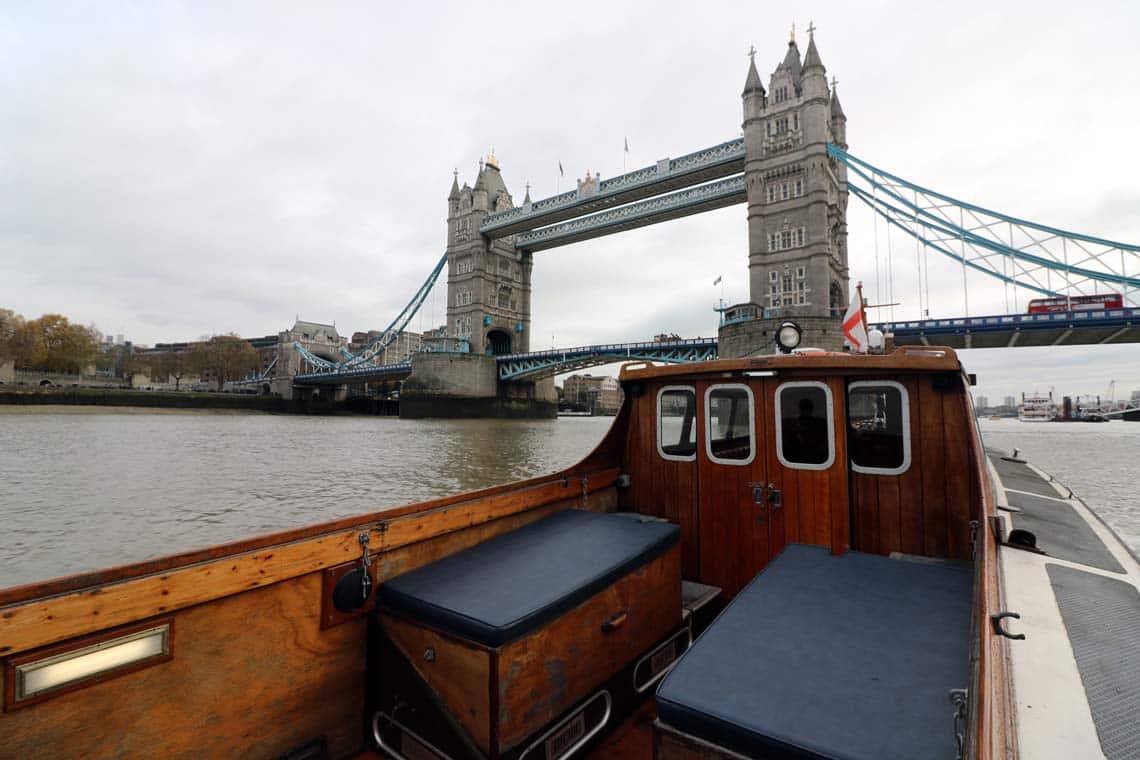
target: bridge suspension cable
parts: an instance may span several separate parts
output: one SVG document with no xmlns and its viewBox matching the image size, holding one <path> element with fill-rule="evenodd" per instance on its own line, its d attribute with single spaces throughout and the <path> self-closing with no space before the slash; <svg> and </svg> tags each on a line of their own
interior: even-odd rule
<svg viewBox="0 0 1140 760">
<path fill-rule="evenodd" d="M 447 257 L 446 252 L 439 260 L 427 278 L 419 288 L 405 307 L 379 335 L 371 339 L 357 355 L 342 348 L 340 352 L 342 357 L 341 361 L 333 361 L 320 357 L 307 349 L 299 343 L 294 344 L 295 349 L 301 357 L 319 372 L 340 372 L 360 369 L 369 364 L 397 339 L 421 308 L 446 265 Z"/>
<path fill-rule="evenodd" d="M 1119 288 L 1126 303 L 1136 304 L 1140 289 L 1140 247 L 1035 223 L 968 203 L 912 183 L 856 157 L 834 145 L 827 146 L 830 155 L 849 169 L 848 189 L 887 222 L 888 232 L 893 225 L 920 241 L 922 245 L 962 263 L 964 269 L 975 269 L 1014 287 L 1015 304 L 1017 287 L 1052 296 L 1093 295 L 1105 284 Z"/>
</svg>

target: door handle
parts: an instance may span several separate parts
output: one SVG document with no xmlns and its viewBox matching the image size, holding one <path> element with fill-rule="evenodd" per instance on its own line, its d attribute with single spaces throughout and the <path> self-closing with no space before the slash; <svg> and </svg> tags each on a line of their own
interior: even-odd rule
<svg viewBox="0 0 1140 760">
<path fill-rule="evenodd" d="M 776 488 L 776 483 L 769 483 L 767 487 L 768 493 L 768 502 L 772 509 L 780 509 L 782 506 L 782 491 Z"/>
<path fill-rule="evenodd" d="M 754 504 L 757 508 L 757 523 L 763 525 L 765 517 L 765 509 L 764 511 L 766 485 L 762 483 L 750 483 L 752 490 L 752 499 Z"/>
</svg>

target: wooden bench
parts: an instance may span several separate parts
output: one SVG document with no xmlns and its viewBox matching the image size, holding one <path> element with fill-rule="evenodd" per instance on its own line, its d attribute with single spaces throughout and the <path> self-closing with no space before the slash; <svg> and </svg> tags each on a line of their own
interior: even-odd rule
<svg viewBox="0 0 1140 760">
<path fill-rule="evenodd" d="M 969 565 L 898 559 L 854 552 L 835 557 L 825 548 L 792 544 L 760 573 L 725 609 L 658 685 L 657 760 L 752 757 L 805 759 L 842 757 L 863 760 L 954 758 L 956 749 L 949 691 L 968 687 L 972 573 Z"/>
<path fill-rule="evenodd" d="M 576 742 L 596 724 L 606 723 L 613 703 L 610 694 L 600 695 L 599 688 L 676 630 L 681 622 L 681 588 L 678 526 L 643 516 L 566 510 L 391 580 L 380 587 L 378 615 L 385 636 L 404 663 L 391 663 L 381 674 L 383 719 L 422 736 L 454 733 L 458 736 L 446 750 L 451 756 L 495 757 L 524 752 L 533 741 Z M 543 738 L 542 733 L 569 710 L 582 707 L 581 726 L 569 724 L 564 734 Z M 430 706 L 393 715 L 401 705 L 431 704 L 440 714 L 421 721 Z"/>
</svg>

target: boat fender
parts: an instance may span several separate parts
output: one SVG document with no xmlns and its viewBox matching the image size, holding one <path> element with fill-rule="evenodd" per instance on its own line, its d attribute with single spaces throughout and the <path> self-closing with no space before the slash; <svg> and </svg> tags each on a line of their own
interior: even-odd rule
<svg viewBox="0 0 1140 760">
<path fill-rule="evenodd" d="M 334 607 L 343 614 L 354 612 L 360 609 L 367 600 L 371 589 L 364 591 L 366 574 L 359 568 L 355 568 L 339 578 L 333 590 L 332 597 Z M 368 583 L 370 587 L 370 578 Z"/>
</svg>

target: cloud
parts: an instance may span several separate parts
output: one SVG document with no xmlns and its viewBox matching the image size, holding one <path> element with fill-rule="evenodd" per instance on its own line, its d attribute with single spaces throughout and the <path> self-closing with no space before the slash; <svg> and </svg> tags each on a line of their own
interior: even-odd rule
<svg viewBox="0 0 1140 760">
<path fill-rule="evenodd" d="M 516 200 L 528 181 L 535 199 L 567 188 L 588 170 L 612 177 L 623 169 L 623 139 L 630 139 L 629 169 L 738 136 L 747 45 L 756 44 L 764 73 L 781 60 L 789 21 L 808 22 L 797 4 L 719 3 L 694 14 L 689 4 L 639 2 L 564 13 L 552 7 L 479 4 L 291 7 L 263 5 L 22 6 L 0 10 L 0 98 L 0 303 L 29 315 L 56 310 L 144 343 L 192 338 L 215 330 L 262 336 L 290 325 L 295 315 L 336 323 L 346 332 L 386 325 L 428 274 L 444 247 L 446 202 L 453 167 L 471 183 L 478 159 L 494 146 Z M 894 172 L 964 199 L 1064 227 L 1126 240 L 1140 240 L 1135 184 L 1140 158 L 1126 147 L 1140 110 L 1123 77 L 1140 67 L 1140 52 L 1131 39 L 1139 11 L 1119 4 L 1045 8 L 1029 2 L 944 7 L 881 1 L 872 5 L 818 4 L 815 19 L 822 60 L 839 80 L 852 151 Z M 730 302 L 748 296 L 744 210 L 737 207 L 536 255 L 533 332 L 566 345 L 651 337 L 655 333 L 707 334 L 716 328 L 712 280 L 723 273 Z M 888 246 L 883 229 L 851 201 L 850 240 L 853 278 L 885 283 Z M 898 317 L 927 308 L 912 244 L 894 236 L 889 247 Z M 931 314 L 950 315 L 964 309 L 960 266 L 929 259 Z M 1024 308 L 1000 286 L 969 274 L 971 314 Z M 989 366 L 996 384 L 1023 385 L 1052 365 L 1030 369 L 1011 352 L 997 352 Z M 1081 355 L 1085 370 L 1100 378 L 1118 370 L 1117 350 Z M 442 321 L 444 296 L 436 294 L 436 309 L 412 326 Z M 1053 373 L 1072 362 L 1058 351 Z"/>
</svg>

